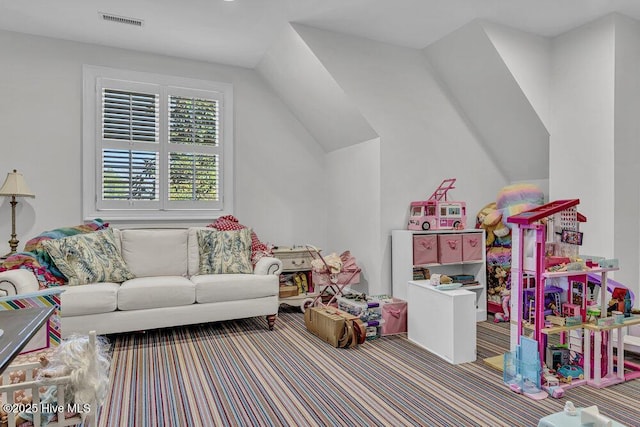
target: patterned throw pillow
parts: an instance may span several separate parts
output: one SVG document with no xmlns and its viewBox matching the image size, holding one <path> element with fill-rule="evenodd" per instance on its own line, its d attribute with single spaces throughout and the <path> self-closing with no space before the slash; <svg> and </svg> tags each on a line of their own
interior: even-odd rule
<svg viewBox="0 0 640 427">
<path fill-rule="evenodd" d="M 253 272 L 251 261 L 251 229 L 245 228 L 246 229 L 228 231 L 208 230 L 198 230 L 197 232 L 200 260 L 200 274 L 221 274 L 228 273 L 237 274 L 242 273 L 249 274 Z"/>
<path fill-rule="evenodd" d="M 120 283 L 135 277 L 127 267 L 118 249 L 112 228 L 90 233 L 76 235 L 59 239 L 44 241 L 43 245 L 57 267 L 67 278 L 69 285 L 78 285 L 101 282 L 113 282 Z"/>
</svg>

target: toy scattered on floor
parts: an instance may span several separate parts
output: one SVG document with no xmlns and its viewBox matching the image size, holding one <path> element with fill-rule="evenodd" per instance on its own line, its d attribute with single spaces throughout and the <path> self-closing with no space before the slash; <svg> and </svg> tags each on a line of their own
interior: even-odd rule
<svg viewBox="0 0 640 427">
<path fill-rule="evenodd" d="M 520 336 L 520 344 L 517 345 L 515 350 L 504 354 L 503 364 L 503 382 L 514 392 L 521 393 L 530 398 L 536 400 L 540 400 L 547 397 L 548 393 L 542 389 L 541 379 L 542 373 L 540 358 L 538 351 L 538 345 L 537 341 L 525 336 Z"/>
<path fill-rule="evenodd" d="M 458 201 L 447 201 L 447 192 L 454 188 L 455 178 L 450 179 L 445 179 L 429 198 L 428 200 L 411 202 L 410 207 L 410 215 L 407 228 L 410 230 L 429 230 L 464 229 L 466 222 L 466 203 Z"/>
<path fill-rule="evenodd" d="M 566 364 L 557 369 L 557 373 L 561 382 L 570 383 L 575 379 L 584 379 L 584 372 L 582 368 L 576 365 L 572 365 Z"/>
<path fill-rule="evenodd" d="M 104 339 L 78 335 L 72 335 L 61 343 L 53 352 L 50 359 L 43 356 L 40 361 L 43 368 L 38 371 L 37 381 L 47 386 L 47 381 L 53 378 L 59 381 L 64 377 L 68 377 L 64 383 L 64 404 L 74 404 L 74 408 L 79 408 L 83 417 L 91 412 L 95 413 L 98 408 L 91 406 L 104 401 L 108 390 L 110 362 L 108 351 L 108 345 Z M 55 408 L 58 408 L 58 385 L 48 385 L 40 397 L 40 418 L 41 425 L 45 425 L 55 420 L 58 415 Z M 34 415 L 30 410 L 16 414 L 15 425 L 19 426 L 28 422 L 33 422 Z M 8 413 L 0 411 L 0 426 L 6 426 L 8 421 Z M 27 406 L 32 403 L 32 396 L 26 396 L 19 403 Z M 69 406 L 65 405 L 64 417 L 73 416 L 66 411 Z"/>
<path fill-rule="evenodd" d="M 612 427 L 612 420 L 604 415 L 600 414 L 598 407 L 594 405 L 589 407 L 583 408 L 581 412 L 581 420 L 582 425 L 587 426 L 587 425 L 595 427 Z"/>
<path fill-rule="evenodd" d="M 575 416 L 577 415 L 577 411 L 572 401 L 567 401 L 565 404 L 564 408 L 564 412 L 571 416 Z"/>
</svg>

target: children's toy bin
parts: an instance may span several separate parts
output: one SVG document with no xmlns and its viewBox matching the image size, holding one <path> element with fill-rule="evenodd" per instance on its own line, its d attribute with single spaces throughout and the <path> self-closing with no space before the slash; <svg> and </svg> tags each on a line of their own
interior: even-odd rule
<svg viewBox="0 0 640 427">
<path fill-rule="evenodd" d="M 407 333 L 407 302 L 397 298 L 392 298 L 392 302 L 385 302 L 382 307 L 382 318 L 384 322 L 382 326 L 382 336 L 404 333 Z"/>
<path fill-rule="evenodd" d="M 337 297 L 336 299 L 338 303 L 338 309 L 342 310 L 348 313 L 359 317 L 364 322 L 372 321 L 381 319 L 381 304 L 377 301 L 366 301 L 358 300 L 342 297 Z"/>
<path fill-rule="evenodd" d="M 462 261 L 477 261 L 482 260 L 483 252 L 485 251 L 485 247 L 482 243 L 482 235 L 475 233 L 477 234 L 462 234 Z"/>
<path fill-rule="evenodd" d="M 337 297 L 338 308 L 350 314 L 357 316 L 366 325 L 366 340 L 372 340 L 380 337 L 382 333 L 382 329 L 384 322 L 382 319 L 381 309 L 382 305 L 379 301 L 368 300 L 361 300 L 344 297 Z"/>
<path fill-rule="evenodd" d="M 406 333 L 407 331 L 407 317 L 408 307 L 407 302 L 401 299 L 392 297 L 385 295 L 380 296 L 372 296 L 371 299 L 375 301 L 379 301 L 381 305 L 381 312 L 383 321 L 381 334 L 382 336 Z"/>
<path fill-rule="evenodd" d="M 438 236 L 438 261 L 443 264 L 452 263 L 459 263 L 463 261 L 462 250 L 462 235 L 458 234 L 442 234 Z"/>
<path fill-rule="evenodd" d="M 413 264 L 415 265 L 434 264 L 438 262 L 438 240 L 436 235 L 415 235 L 413 238 Z"/>
</svg>

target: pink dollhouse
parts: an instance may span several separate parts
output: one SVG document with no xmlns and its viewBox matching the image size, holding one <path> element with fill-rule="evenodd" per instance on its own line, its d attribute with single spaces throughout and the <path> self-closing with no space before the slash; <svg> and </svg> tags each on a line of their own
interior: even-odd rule
<svg viewBox="0 0 640 427">
<path fill-rule="evenodd" d="M 617 266 L 610 268 L 592 264 L 588 266 L 579 261 L 578 249 L 582 242 L 582 235 L 578 225 L 587 219 L 577 212 L 578 198 L 552 202 L 509 217 L 507 222 L 515 224 L 512 264 L 512 299 L 518 299 L 512 308 L 513 316 L 517 316 L 517 330 L 512 326 L 512 348 L 519 345 L 525 326 L 522 314 L 523 297 L 530 289 L 524 289 L 525 281 L 534 284 L 534 304 L 527 328 L 533 329 L 533 337 L 537 342 L 539 355 L 543 364 L 554 365 L 545 360 L 548 334 L 560 334 L 562 344 L 568 336 L 569 351 L 580 356 L 580 361 L 576 363 L 584 369 L 584 379 L 571 382 L 570 386 L 586 383 L 597 388 L 640 377 L 640 372 L 624 373 L 624 347 L 618 347 L 617 367 L 613 365 L 613 346 L 611 330 L 615 328 L 620 335 L 624 334 L 625 326 L 640 323 L 640 319 L 630 319 L 616 326 L 602 318 L 606 317 L 606 286 L 600 286 L 599 302 L 592 300 L 588 292 L 589 277 L 600 275 L 600 283 L 607 283 L 607 272 L 618 270 Z M 551 285 L 565 283 L 561 314 L 568 321 L 560 326 L 549 325 L 545 318 L 545 292 Z M 588 304 L 601 305 L 600 316 L 592 323 L 586 323 Z M 570 318 L 579 320 L 577 324 L 569 324 Z"/>
</svg>

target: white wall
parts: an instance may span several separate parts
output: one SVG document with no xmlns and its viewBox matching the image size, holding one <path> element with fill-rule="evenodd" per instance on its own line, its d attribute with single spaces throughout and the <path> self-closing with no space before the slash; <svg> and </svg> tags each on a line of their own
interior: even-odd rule
<svg viewBox="0 0 640 427">
<path fill-rule="evenodd" d="M 640 223 L 640 170 L 637 163 L 640 158 L 640 121 L 638 117 L 640 113 L 640 49 L 640 22 L 620 15 L 614 15 L 615 29 L 615 122 L 614 186 L 615 210 L 611 219 L 613 223 L 614 256 L 619 258 L 621 270 L 615 273 L 616 280 L 632 288 L 636 296 L 636 307 L 640 306 Z"/>
<path fill-rule="evenodd" d="M 549 118 L 550 60 L 550 49 L 551 39 L 531 34 L 505 26 L 483 21 L 482 26 L 525 95 L 545 126 L 548 128 Z"/>
<path fill-rule="evenodd" d="M 357 144 L 378 137 L 375 132 L 313 53 L 291 26 L 287 26 L 278 39 L 263 57 L 256 69 L 269 84 L 294 114 L 305 126 L 323 148 L 327 152 Z"/>
<path fill-rule="evenodd" d="M 320 246 L 326 245 L 327 226 L 325 208 L 327 204 L 325 156 L 322 149 L 259 76 L 253 70 L 39 37 L 0 31 L 0 53 L 2 60 L 0 71 L 0 121 L 2 152 L 0 159 L 0 176 L 15 168 L 24 173 L 27 182 L 36 195 L 36 199 L 21 199 L 17 211 L 17 232 L 22 246 L 29 238 L 49 229 L 81 223 L 81 151 L 82 65 L 87 64 L 227 82 L 234 84 L 236 162 L 235 167 L 236 199 L 235 214 L 242 223 L 254 228 L 261 240 L 283 245 L 303 242 L 315 242 Z M 11 226 L 9 202 L 5 199 L 0 202 L 0 238 L 8 240 Z M 0 243 L 0 253 L 5 253 L 5 244 Z M 123 224 L 145 226 L 150 224 Z"/>
<path fill-rule="evenodd" d="M 339 254 L 349 249 L 362 270 L 360 284 L 353 287 L 353 291 L 374 294 L 380 292 L 381 272 L 379 267 L 381 262 L 380 252 L 378 247 L 380 240 L 380 208 L 381 204 L 380 187 L 380 139 L 376 139 L 332 152 L 327 155 L 327 179 L 329 198 L 327 207 L 329 247 L 322 251 L 323 255 L 333 252 Z"/>
<path fill-rule="evenodd" d="M 509 181 L 544 179 L 549 177 L 548 163 L 549 143 L 549 133 L 507 64 L 488 35 L 481 21 L 475 21 L 446 36 L 424 49 L 425 54 L 461 109 L 478 136 L 480 141 L 493 160 L 495 168 L 499 169 Z"/>
<path fill-rule="evenodd" d="M 499 189 L 507 184 L 505 178 L 497 171 L 487 153 L 481 146 L 437 81 L 425 57 L 419 50 L 404 48 L 294 24 L 295 29 L 380 136 L 380 239 L 376 246 L 380 252 L 380 284 L 369 283 L 369 292 L 390 293 L 390 230 L 406 228 L 409 203 L 414 200 L 423 200 L 431 194 L 443 179 L 457 177 L 456 189 L 449 196 L 468 202 L 468 214 L 472 219 L 480 208 L 494 199 Z M 357 210 L 343 215 L 361 215 Z"/>
<path fill-rule="evenodd" d="M 583 26 L 555 38 L 552 43 L 552 51 L 550 135 L 550 200 L 579 198 L 579 211 L 587 216 L 588 222 L 581 227 L 584 237 L 581 253 L 609 257 L 614 256 L 614 220 L 615 204 L 614 183 L 614 22 L 612 17 L 607 17 Z"/>
</svg>

